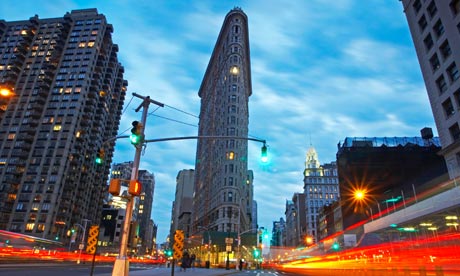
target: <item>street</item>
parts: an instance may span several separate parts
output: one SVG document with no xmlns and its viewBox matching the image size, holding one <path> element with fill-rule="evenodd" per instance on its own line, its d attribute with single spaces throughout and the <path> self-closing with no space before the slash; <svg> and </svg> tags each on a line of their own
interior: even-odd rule
<svg viewBox="0 0 460 276">
<path fill-rule="evenodd" d="M 0 275 L 17 276 L 56 276 L 60 275 L 71 276 L 90 276 L 91 266 L 87 265 L 65 264 L 16 264 L 14 265 L 4 265 L 0 266 Z M 297 274 L 278 273 L 274 271 L 248 270 L 242 271 L 219 269 L 207 269 L 201 268 L 189 269 L 184 272 L 176 268 L 173 275 L 185 276 L 183 275 L 220 276 L 226 275 L 241 276 L 260 276 L 279 275 L 292 276 Z M 129 275 L 134 276 L 171 276 L 171 268 L 146 266 L 131 266 Z M 93 275 L 102 276 L 111 276 L 112 272 L 113 264 L 109 264 L 105 265 L 99 265 L 94 268 Z"/>
</svg>

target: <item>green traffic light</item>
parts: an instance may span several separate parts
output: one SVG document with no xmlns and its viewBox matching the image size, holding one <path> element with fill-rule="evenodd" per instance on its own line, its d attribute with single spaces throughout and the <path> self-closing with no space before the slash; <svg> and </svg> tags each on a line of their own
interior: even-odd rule
<svg viewBox="0 0 460 276">
<path fill-rule="evenodd" d="M 265 146 L 265 143 L 261 149 L 261 160 L 263 163 L 267 163 L 268 161 L 268 157 L 266 144 Z"/>
<path fill-rule="evenodd" d="M 259 250 L 255 249 L 257 250 L 254 250 L 253 254 L 255 258 L 258 258 L 260 254 Z"/>
<path fill-rule="evenodd" d="M 100 157 L 96 157 L 95 163 L 99 165 L 103 163 L 103 159 Z"/>
<path fill-rule="evenodd" d="M 140 143 L 140 139 L 141 141 L 140 135 L 132 134 L 130 136 L 130 140 L 133 145 L 137 145 Z"/>
<path fill-rule="evenodd" d="M 336 241 L 332 246 L 332 249 L 335 250 L 339 250 L 340 246 Z"/>
</svg>

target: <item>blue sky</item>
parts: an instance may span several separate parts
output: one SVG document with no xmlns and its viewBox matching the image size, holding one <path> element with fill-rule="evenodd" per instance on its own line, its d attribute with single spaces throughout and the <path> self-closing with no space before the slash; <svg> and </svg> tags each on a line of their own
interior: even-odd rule
<svg viewBox="0 0 460 276">
<path fill-rule="evenodd" d="M 97 8 L 114 27 L 113 39 L 119 46 L 119 59 L 125 68 L 125 78 L 130 82 L 119 134 L 129 134 L 132 120 L 140 120 L 142 113 L 133 111 L 141 104 L 140 99 L 132 97 L 133 91 L 168 105 L 163 108 L 150 107 L 146 130 L 146 139 L 197 135 L 198 118 L 175 110 L 179 109 L 198 116 L 200 105 L 198 91 L 225 15 L 235 6 L 241 7 L 249 19 L 249 26 L 253 93 L 249 102 L 250 117 L 249 132 L 251 136 L 267 140 L 272 161 L 268 167 L 259 165 L 260 143 L 249 142 L 249 168 L 254 170 L 254 195 L 258 203 L 259 225 L 271 229 L 272 222 L 284 216 L 286 200 L 292 198 L 293 193 L 303 191 L 303 174 L 305 155 L 310 145 L 316 148 L 321 163 L 334 162 L 338 142 L 347 137 L 420 136 L 420 128 L 431 127 L 436 132 L 428 99 L 401 3 L 396 0 L 289 0 L 216 1 L 212 0 L 188 1 L 173 0 L 141 1 L 74 1 L 60 0 L 24 1 L 3 0 L 0 4 L 0 18 L 7 21 L 22 20 L 38 14 L 40 18 L 61 17 L 69 10 L 85 8 Z M 182 169 L 193 169 L 196 150 L 196 140 L 149 143 L 141 159 L 141 168 L 155 173 L 156 183 L 152 216 L 159 227 L 158 242 L 163 242 L 168 234 L 177 173 Z M 114 163 L 132 160 L 135 151 L 126 139 L 117 141 Z"/>
</svg>

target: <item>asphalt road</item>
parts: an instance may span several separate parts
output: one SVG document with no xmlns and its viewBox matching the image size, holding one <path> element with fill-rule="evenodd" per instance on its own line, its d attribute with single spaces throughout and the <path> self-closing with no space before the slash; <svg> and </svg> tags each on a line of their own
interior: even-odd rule
<svg viewBox="0 0 460 276">
<path fill-rule="evenodd" d="M 61 264 L 2 264 L 0 267 L 0 276 L 47 276 L 87 276 L 91 275 L 91 265 Z M 280 273 L 275 271 L 249 270 L 240 271 L 220 269 L 206 269 L 202 268 L 188 269 L 184 272 L 180 271 L 177 266 L 173 276 L 222 276 L 226 275 L 239 276 L 293 276 L 296 274 Z M 171 276 L 171 268 L 148 266 L 137 266 L 131 265 L 129 276 Z M 95 276 L 111 276 L 112 272 L 113 264 L 109 264 L 105 265 L 99 265 L 94 267 L 93 274 Z"/>
</svg>

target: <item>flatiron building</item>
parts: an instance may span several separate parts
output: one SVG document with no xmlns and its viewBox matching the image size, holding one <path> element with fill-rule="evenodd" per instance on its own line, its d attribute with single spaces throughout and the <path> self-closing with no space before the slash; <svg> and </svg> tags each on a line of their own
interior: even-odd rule
<svg viewBox="0 0 460 276">
<path fill-rule="evenodd" d="M 192 231 L 199 231 L 203 229 L 208 231 L 241 233 L 250 230 L 254 224 L 252 176 L 252 172 L 248 170 L 248 141 L 244 139 L 226 138 L 205 138 L 211 136 L 248 137 L 248 99 L 252 93 L 250 63 L 250 55 L 248 25 L 248 19 L 245 13 L 239 8 L 234 8 L 226 16 L 199 90 L 201 102 L 199 125 L 199 136 L 203 137 L 198 140 L 196 159 L 192 219 Z"/>
</svg>

